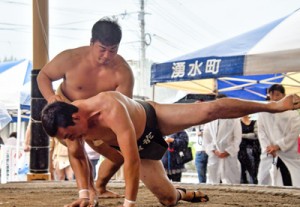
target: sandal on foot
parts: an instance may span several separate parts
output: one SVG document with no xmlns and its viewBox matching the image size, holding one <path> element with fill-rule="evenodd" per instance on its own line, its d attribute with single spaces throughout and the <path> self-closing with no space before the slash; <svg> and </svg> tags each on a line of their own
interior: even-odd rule
<svg viewBox="0 0 300 207">
<path fill-rule="evenodd" d="M 201 202 L 205 202 L 209 201 L 209 200 L 208 196 L 204 194 L 198 189 L 198 190 L 193 192 L 191 191 L 186 191 L 186 189 L 182 188 L 177 188 L 175 189 L 180 190 L 184 192 L 185 194 L 184 198 L 183 199 L 181 195 L 181 198 L 182 200 L 194 203 Z"/>
<path fill-rule="evenodd" d="M 194 203 L 199 202 L 205 202 L 209 201 L 209 200 L 208 196 L 202 193 L 201 191 L 197 190 L 198 191 L 194 191 L 193 194 L 194 194 L 192 200 L 190 202 Z"/>
</svg>

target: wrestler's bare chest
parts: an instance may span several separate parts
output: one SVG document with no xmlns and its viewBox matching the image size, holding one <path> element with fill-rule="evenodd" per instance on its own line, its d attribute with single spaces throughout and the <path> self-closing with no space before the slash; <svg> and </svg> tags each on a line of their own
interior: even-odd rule
<svg viewBox="0 0 300 207">
<path fill-rule="evenodd" d="M 110 145 L 118 146 L 117 138 L 116 136 L 110 129 L 106 128 L 100 128 L 98 127 L 97 129 L 89 130 L 89 132 L 85 139 L 88 140 L 92 141 L 101 140 L 106 143 Z"/>
<path fill-rule="evenodd" d="M 97 94 L 104 91 L 110 91 L 115 90 L 118 86 L 118 81 L 116 77 L 116 72 L 111 70 L 103 69 L 104 70 L 92 69 L 81 69 L 83 70 L 76 69 L 71 72 L 67 73 L 64 82 L 63 90 L 66 96 L 73 100 L 88 98 Z"/>
</svg>

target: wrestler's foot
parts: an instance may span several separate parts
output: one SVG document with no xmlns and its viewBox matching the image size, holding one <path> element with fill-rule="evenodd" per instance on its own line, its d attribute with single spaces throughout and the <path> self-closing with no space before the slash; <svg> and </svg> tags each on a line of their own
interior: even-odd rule
<svg viewBox="0 0 300 207">
<path fill-rule="evenodd" d="M 99 191 L 98 194 L 99 192 L 98 197 L 101 198 L 123 198 L 126 196 L 122 195 L 121 195 L 115 192 L 109 190 L 105 190 L 107 191 L 100 193 Z"/>
<path fill-rule="evenodd" d="M 205 202 L 209 201 L 209 200 L 208 196 L 202 193 L 199 189 L 195 191 L 187 191 L 186 189 L 182 188 L 176 188 L 180 194 L 180 199 L 178 200 L 183 200 L 185 201 L 194 203 L 199 202 Z"/>
</svg>

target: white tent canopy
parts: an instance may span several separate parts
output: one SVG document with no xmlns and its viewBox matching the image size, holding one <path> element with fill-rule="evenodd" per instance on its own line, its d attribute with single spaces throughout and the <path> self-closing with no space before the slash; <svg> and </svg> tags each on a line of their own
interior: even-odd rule
<svg viewBox="0 0 300 207">
<path fill-rule="evenodd" d="M 18 109 L 20 106 L 20 100 L 21 102 L 20 95 L 22 90 L 24 90 L 23 88 L 25 84 L 29 84 L 31 79 L 31 75 L 32 65 L 31 61 L 27 60 L 23 60 L 10 62 L 5 62 L 0 64 L 0 103 L 2 103 L 6 109 Z"/>
<path fill-rule="evenodd" d="M 258 91 L 264 86 L 264 94 L 258 94 L 258 97 L 265 96 L 266 88 L 271 84 L 279 82 L 285 85 L 288 93 L 300 93 L 300 81 L 299 77 L 300 67 L 300 10 L 298 10 L 287 16 L 269 23 L 259 28 L 221 42 L 213 45 L 159 64 L 153 64 L 151 70 L 151 83 L 156 86 L 167 87 L 198 93 L 214 93 L 216 90 L 222 92 L 243 90 L 258 92 L 252 89 L 259 84 Z M 265 74 L 275 74 L 274 77 L 267 76 L 265 80 L 253 78 L 253 74 L 260 78 L 258 75 L 263 75 Z M 226 88 L 220 88 L 220 84 L 226 85 Z M 240 91 L 235 94 L 241 94 Z"/>
</svg>

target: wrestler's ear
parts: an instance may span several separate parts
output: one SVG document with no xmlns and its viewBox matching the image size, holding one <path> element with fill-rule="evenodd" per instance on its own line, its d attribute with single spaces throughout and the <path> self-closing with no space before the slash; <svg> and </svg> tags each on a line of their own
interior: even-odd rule
<svg viewBox="0 0 300 207">
<path fill-rule="evenodd" d="M 80 120 L 80 115 L 76 114 L 78 113 L 73 113 L 75 114 L 72 114 L 72 117 L 73 121 L 77 121 Z"/>
</svg>

